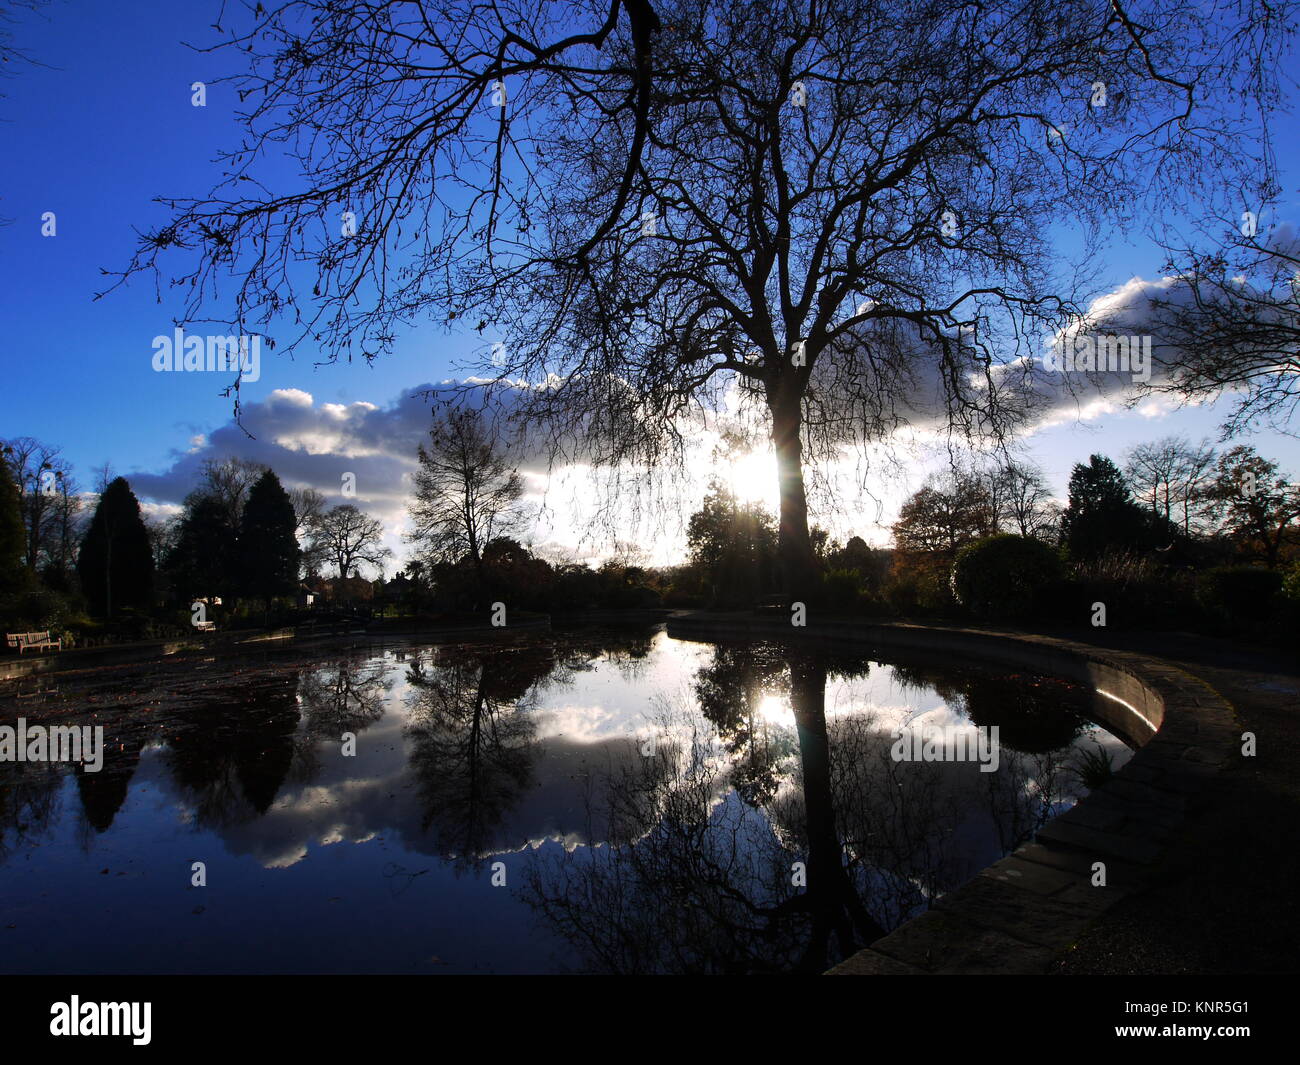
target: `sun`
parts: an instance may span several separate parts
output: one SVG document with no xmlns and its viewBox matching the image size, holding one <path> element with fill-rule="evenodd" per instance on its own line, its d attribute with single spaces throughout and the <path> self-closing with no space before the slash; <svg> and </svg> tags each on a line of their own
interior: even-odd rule
<svg viewBox="0 0 1300 1065">
<path fill-rule="evenodd" d="M 777 694 L 767 694 L 760 701 L 757 708 L 758 713 L 764 720 L 775 723 L 789 723 L 791 711 L 787 701 Z"/>
<path fill-rule="evenodd" d="M 720 466 L 725 476 L 729 490 L 739 501 L 772 504 L 776 498 L 776 477 L 775 456 L 769 451 L 752 451 L 729 459 L 721 459 Z"/>
</svg>

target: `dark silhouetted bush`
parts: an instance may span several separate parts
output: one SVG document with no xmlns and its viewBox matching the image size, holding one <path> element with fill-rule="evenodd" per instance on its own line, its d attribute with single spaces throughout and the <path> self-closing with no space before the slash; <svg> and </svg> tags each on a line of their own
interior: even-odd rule
<svg viewBox="0 0 1300 1065">
<path fill-rule="evenodd" d="M 978 617 L 994 620 L 1015 620 L 1027 617 L 1032 613 L 1041 589 L 1061 581 L 1063 574 L 1063 565 L 1058 551 L 1040 540 L 1009 534 L 997 534 L 969 544 L 958 552 L 952 569 L 952 590 L 958 602 Z"/>
<path fill-rule="evenodd" d="M 1206 611 L 1222 623 L 1251 627 L 1270 618 L 1274 612 L 1277 598 L 1283 587 L 1283 576 L 1278 571 L 1248 566 L 1230 566 L 1210 569 L 1199 575 L 1197 597 Z"/>
</svg>

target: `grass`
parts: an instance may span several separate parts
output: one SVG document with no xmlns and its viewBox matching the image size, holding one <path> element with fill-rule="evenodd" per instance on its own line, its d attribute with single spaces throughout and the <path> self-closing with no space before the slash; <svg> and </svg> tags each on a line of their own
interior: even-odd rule
<svg viewBox="0 0 1300 1065">
<path fill-rule="evenodd" d="M 1073 770 L 1089 790 L 1100 788 L 1114 776 L 1112 756 L 1097 743 L 1094 751 L 1080 751 L 1080 765 Z"/>
</svg>

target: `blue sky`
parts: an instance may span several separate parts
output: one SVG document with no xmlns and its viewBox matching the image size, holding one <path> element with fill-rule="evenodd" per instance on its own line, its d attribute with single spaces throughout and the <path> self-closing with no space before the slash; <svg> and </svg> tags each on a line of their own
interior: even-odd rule
<svg viewBox="0 0 1300 1065">
<path fill-rule="evenodd" d="M 218 2 L 135 0 L 110 5 L 54 0 L 38 15 L 24 18 L 16 28 L 17 42 L 44 66 L 21 69 L 1 87 L 0 215 L 15 220 L 0 231 L 0 317 L 5 343 L 0 391 L 0 436 L 32 436 L 61 447 L 87 487 L 103 461 L 129 477 L 139 472 L 141 497 L 173 500 L 196 463 L 184 457 L 245 449 L 242 435 L 229 426 L 231 407 L 214 375 L 151 373 L 152 337 L 169 333 L 180 306 L 169 292 L 157 303 L 152 284 L 141 278 L 96 303 L 91 297 L 107 283 L 99 269 L 122 267 L 133 249 L 134 233 L 166 217 L 153 196 L 201 194 L 213 184 L 215 153 L 237 142 L 233 90 L 209 84 L 207 107 L 192 107 L 190 84 L 219 76 L 221 59 L 197 53 L 183 44 L 213 42 Z M 452 338 L 431 327 L 403 338 L 395 355 L 378 363 L 314 367 L 309 353 L 292 360 L 263 351 L 261 380 L 244 388 L 244 403 L 264 403 L 278 390 L 293 390 L 293 402 L 276 402 L 299 417 L 307 410 L 331 423 L 381 420 L 368 405 L 403 426 L 403 442 L 418 436 L 419 414 L 405 398 L 417 385 L 446 378 L 482 344 L 476 334 Z M 1110 413 L 1041 430 L 1030 441 L 1031 451 L 1062 493 L 1071 464 L 1095 450 L 1118 457 L 1134 443 L 1176 432 L 1196 438 L 1216 435 L 1217 411 L 1148 412 Z M 1135 275 L 1156 278 L 1161 255 L 1152 248 L 1118 249 L 1108 278 L 1117 287 Z M 1285 118 L 1277 139 L 1287 198 L 1300 200 L 1300 150 L 1292 118 Z M 1300 475 L 1300 443 L 1266 431 L 1251 439 L 1260 451 Z M 323 458 L 311 468 L 327 491 L 333 467 Z M 41 216 L 55 211 L 58 236 L 41 236 Z M 891 490 L 886 519 L 899 494 Z M 1300 209 L 1288 203 L 1293 222 Z"/>
<path fill-rule="evenodd" d="M 0 236 L 5 330 L 9 343 L 0 413 L 5 435 L 31 435 L 59 443 L 84 476 L 108 457 L 119 472 L 160 468 L 195 435 L 211 431 L 229 419 L 231 406 L 210 375 L 167 375 L 147 373 L 153 336 L 170 333 L 179 304 L 165 292 L 162 305 L 145 278 L 93 303 L 106 281 L 99 270 L 122 268 L 134 247 L 134 233 L 166 218 L 164 209 L 150 202 L 155 195 L 204 192 L 212 182 L 215 152 L 236 142 L 232 90 L 210 85 L 207 108 L 192 107 L 190 85 L 217 76 L 218 64 L 180 43 L 211 41 L 210 22 L 219 5 L 204 2 L 91 5 L 55 1 L 41 17 L 26 19 L 19 33 L 30 54 L 54 69 L 27 69 L 9 83 L 0 110 L 5 151 L 0 177 L 0 214 L 16 220 Z M 262 398 L 278 387 L 305 388 L 321 400 L 386 402 L 414 383 L 443 375 L 448 365 L 446 337 L 412 343 L 397 356 L 369 369 L 363 364 L 314 369 L 311 357 L 264 359 L 260 383 L 246 387 L 246 399 Z M 41 237 L 40 217 L 47 210 L 57 215 L 57 237 Z"/>
</svg>

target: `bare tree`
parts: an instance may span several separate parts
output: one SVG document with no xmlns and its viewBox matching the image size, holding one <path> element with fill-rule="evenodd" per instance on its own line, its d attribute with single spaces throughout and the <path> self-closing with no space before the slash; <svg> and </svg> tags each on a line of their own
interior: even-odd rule
<svg viewBox="0 0 1300 1065">
<path fill-rule="evenodd" d="M 312 535 L 312 531 L 325 511 L 326 499 L 321 493 L 311 487 L 293 488 L 289 493 L 295 516 L 295 534 L 301 550 L 301 567 L 303 575 L 308 576 L 316 574 L 324 560 L 320 550 L 320 546 Z"/>
<path fill-rule="evenodd" d="M 1205 402 L 1231 395 L 1232 402 L 1221 427 L 1223 440 L 1262 424 L 1286 430 L 1300 400 L 1300 243 L 1293 228 L 1272 223 L 1280 206 L 1281 188 L 1267 184 L 1251 188 L 1239 207 L 1240 217 L 1221 218 L 1214 236 L 1232 234 L 1226 249 L 1221 237 L 1211 250 L 1188 249 L 1166 263 L 1166 271 L 1179 280 L 1169 295 L 1153 301 L 1162 341 L 1153 354 L 1161 372 L 1141 392 L 1173 393 L 1188 401 Z"/>
<path fill-rule="evenodd" d="M 105 492 L 109 484 L 115 479 L 116 475 L 110 463 L 106 461 L 94 469 L 95 477 L 96 491 L 100 496 Z"/>
<path fill-rule="evenodd" d="M 1050 487 L 1042 469 L 1033 464 L 1014 459 L 993 471 L 992 479 L 996 486 L 994 497 L 994 508 L 998 527 L 1010 529 L 1025 537 L 1049 538 L 1054 531 L 1059 517 L 1060 508 L 1054 501 Z"/>
<path fill-rule="evenodd" d="M 296 527 L 300 536 L 318 519 L 325 509 L 326 499 L 319 491 L 310 487 L 302 487 L 289 490 L 290 501 L 294 509 Z"/>
<path fill-rule="evenodd" d="M 1204 11 L 1179 0 L 734 0 L 616 0 L 368 3 L 297 0 L 257 14 L 223 46 L 247 52 L 252 68 L 236 85 L 248 107 L 244 144 L 224 158 L 226 179 L 206 199 L 168 200 L 173 220 L 146 235 L 124 275 L 157 269 L 160 254 L 178 249 L 187 263 L 170 279 L 192 296 L 184 320 L 202 320 L 233 276 L 233 323 L 283 326 L 282 351 L 305 342 L 328 357 L 374 357 L 391 349 L 401 328 L 425 314 L 494 331 L 496 388 L 521 428 L 544 427 L 555 458 L 650 469 L 683 459 L 693 426 L 738 389 L 776 449 L 780 490 L 780 545 L 787 590 L 811 593 L 814 577 L 805 472 L 846 444 L 882 438 L 910 422 L 996 442 L 1009 433 L 1033 396 L 1030 359 L 1044 337 L 1070 323 L 1096 288 L 1089 248 L 1102 249 L 1107 225 L 1135 230 L 1192 205 L 1218 204 L 1270 167 L 1262 126 L 1292 10 L 1287 0 Z M 300 188 L 273 194 L 261 179 L 263 156 L 291 142 L 304 171 Z M 1069 262 L 1059 264 L 1053 236 L 1068 221 L 1079 233 Z"/>
<path fill-rule="evenodd" d="M 0 5 L 0 78 L 14 76 L 14 68 L 3 64 L 44 66 L 16 43 L 16 36 L 12 27 L 21 23 L 23 19 L 22 12 L 35 12 L 44 6 L 44 0 L 4 0 Z"/>
<path fill-rule="evenodd" d="M 45 67 L 44 63 L 39 62 L 24 48 L 19 45 L 13 27 L 21 24 L 25 17 L 24 12 L 37 12 L 44 4 L 44 0 L 0 0 L 0 99 L 7 95 L 3 90 L 3 80 L 15 76 L 19 68 L 30 66 Z M 0 216 L 0 228 L 12 224 L 13 218 Z"/>
<path fill-rule="evenodd" d="M 61 449 L 29 437 L 19 437 L 4 441 L 0 447 L 8 459 L 20 497 L 20 509 L 25 531 L 24 562 L 33 573 L 47 564 L 61 573 L 68 573 L 75 560 L 78 520 L 82 508 L 71 464 L 61 457 Z"/>
<path fill-rule="evenodd" d="M 337 566 L 339 578 L 344 579 L 353 574 L 362 562 L 379 568 L 392 553 L 382 546 L 383 526 L 379 520 L 366 515 L 350 504 L 334 507 L 322 514 L 311 530 L 310 549 Z"/>
<path fill-rule="evenodd" d="M 1153 514 L 1161 515 L 1172 524 L 1181 524 L 1185 533 L 1191 533 L 1193 517 L 1206 510 L 1216 454 L 1206 441 L 1195 445 L 1184 437 L 1175 435 L 1134 446 L 1127 455 L 1124 472 L 1135 496 L 1148 504 Z"/>
<path fill-rule="evenodd" d="M 410 510 L 414 528 L 408 539 L 423 546 L 438 562 L 456 563 L 467 554 L 481 572 L 483 547 L 497 536 L 511 535 L 521 523 L 519 503 L 523 493 L 523 480 L 499 447 L 482 413 L 469 409 L 443 411 L 429 432 L 429 447 L 418 446 L 418 468 L 413 478 L 414 494 Z"/>
<path fill-rule="evenodd" d="M 239 528 L 244 508 L 252 487 L 270 467 L 252 460 L 233 457 L 222 459 L 206 459 L 201 468 L 202 481 L 197 491 L 216 500 L 220 507 L 230 528 L 234 530 Z"/>
</svg>

